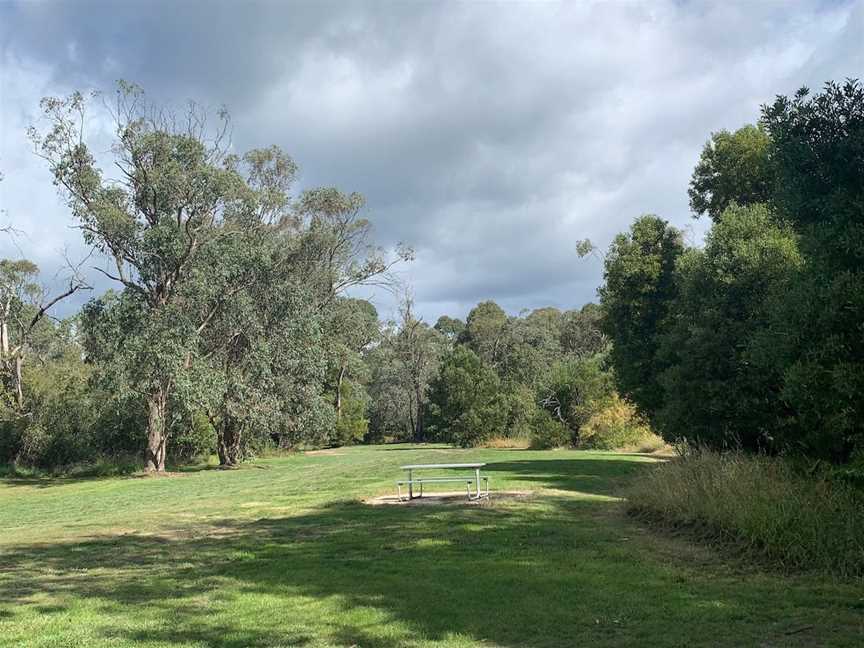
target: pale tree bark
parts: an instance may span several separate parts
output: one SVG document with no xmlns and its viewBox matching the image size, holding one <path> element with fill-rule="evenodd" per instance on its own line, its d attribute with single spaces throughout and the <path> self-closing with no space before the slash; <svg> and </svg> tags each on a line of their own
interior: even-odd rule
<svg viewBox="0 0 864 648">
<path fill-rule="evenodd" d="M 13 390 L 16 394 L 16 400 L 19 404 L 19 411 L 23 398 L 17 395 L 20 391 L 20 380 L 16 381 L 15 376 L 20 376 L 19 370 L 14 373 L 10 372 L 10 360 L 9 319 L 11 312 L 11 297 L 7 296 L 0 310 L 0 361 L 4 372 L 12 376 Z M 14 387 L 17 383 L 17 388 Z"/>
<path fill-rule="evenodd" d="M 147 426 L 148 440 L 145 455 L 145 471 L 150 473 L 157 472 L 165 472 L 165 466 L 167 438 L 168 385 L 159 385 L 148 395 L 148 422 Z"/>
<path fill-rule="evenodd" d="M 9 318 L 11 311 L 11 298 L 7 298 L 4 302 L 2 308 L 0 311 L 0 352 L 5 360 L 9 355 L 10 344 L 9 339 Z"/>
<path fill-rule="evenodd" d="M 19 412 L 23 412 L 24 404 L 22 373 L 23 357 L 19 354 L 15 356 L 14 363 L 14 368 L 13 381 L 16 400 Z"/>
<path fill-rule="evenodd" d="M 346 372 L 346 368 L 343 364 L 340 368 L 337 379 L 335 401 L 335 407 L 337 420 L 341 420 L 342 410 L 342 397 L 341 390 Z"/>
</svg>

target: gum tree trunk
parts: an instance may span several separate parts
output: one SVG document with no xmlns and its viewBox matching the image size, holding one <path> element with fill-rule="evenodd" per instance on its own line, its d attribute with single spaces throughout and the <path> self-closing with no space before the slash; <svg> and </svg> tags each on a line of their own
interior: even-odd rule
<svg viewBox="0 0 864 648">
<path fill-rule="evenodd" d="M 163 384 L 152 391 L 148 398 L 148 423 L 147 427 L 148 441 L 145 453 L 145 471 L 149 473 L 165 471 L 167 432 L 166 426 L 167 416 L 167 396 L 168 390 Z"/>
<path fill-rule="evenodd" d="M 236 466 L 240 461 L 240 447 L 242 432 L 238 422 L 232 416 L 224 415 L 219 427 L 218 442 L 217 450 L 221 466 Z"/>
<path fill-rule="evenodd" d="M 340 368 L 337 380 L 335 400 L 335 407 L 337 420 L 341 420 L 342 408 L 342 397 L 341 390 L 346 370 L 344 366 L 340 367 Z"/>
<path fill-rule="evenodd" d="M 16 355 L 14 363 L 14 374 L 13 379 L 17 405 L 19 413 L 24 411 L 24 402 L 22 380 L 22 370 L 23 360 L 20 355 Z"/>
<path fill-rule="evenodd" d="M 421 385 L 415 382 L 414 386 L 414 390 L 416 402 L 416 416 L 414 430 L 414 438 L 415 442 L 421 442 L 425 441 L 424 417 L 425 413 L 423 398 L 423 390 Z"/>
</svg>

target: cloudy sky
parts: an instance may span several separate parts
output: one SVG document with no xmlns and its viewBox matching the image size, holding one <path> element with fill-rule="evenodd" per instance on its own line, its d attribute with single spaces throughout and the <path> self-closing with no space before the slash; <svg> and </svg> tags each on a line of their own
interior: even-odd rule
<svg viewBox="0 0 864 648">
<path fill-rule="evenodd" d="M 587 236 L 603 248 L 640 213 L 655 212 L 701 239 L 707 223 L 690 218 L 686 193 L 687 179 L 710 132 L 755 121 L 761 104 L 804 85 L 819 87 L 825 80 L 864 76 L 864 1 L 620 2 L 229 2 L 174 0 L 167 2 L 0 2 L 0 205 L 2 220 L 21 231 L 15 238 L 0 238 L 0 255 L 32 258 L 44 269 L 47 281 L 60 266 L 64 248 L 75 259 L 85 250 L 41 160 L 34 156 L 24 130 L 38 118 L 38 99 L 79 89 L 111 90 L 117 78 L 138 82 L 154 100 L 181 106 L 187 98 L 232 111 L 236 150 L 277 143 L 293 156 L 301 168 L 298 188 L 326 185 L 364 193 L 378 242 L 387 247 L 402 241 L 414 246 L 418 258 L 401 272 L 412 287 L 421 314 L 432 322 L 442 313 L 463 317 L 474 303 L 491 297 L 511 312 L 548 305 L 571 309 L 593 299 L 602 274 L 598 260 L 579 260 L 574 245 Z M 97 112 L 90 127 L 94 138 L 108 148 L 107 126 Z M 392 299 L 380 292 L 374 295 L 383 316 L 392 312 Z"/>
</svg>

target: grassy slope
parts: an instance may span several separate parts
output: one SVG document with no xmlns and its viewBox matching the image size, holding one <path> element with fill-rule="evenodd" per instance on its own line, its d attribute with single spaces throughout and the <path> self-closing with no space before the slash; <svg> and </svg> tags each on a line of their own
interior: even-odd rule
<svg viewBox="0 0 864 648">
<path fill-rule="evenodd" d="M 85 480 L 0 480 L 0 645 L 19 646 L 475 646 L 523 646 L 864 645 L 864 594 L 859 585 L 836 583 L 810 575 L 782 576 L 739 565 L 684 541 L 657 536 L 623 515 L 615 493 L 650 460 L 603 453 L 394 447 L 351 448 L 337 453 L 266 460 L 237 471 L 198 471 L 168 478 Z M 538 491 L 533 499 L 496 503 L 492 508 L 366 506 L 359 498 L 392 492 L 400 463 L 446 460 L 487 460 L 494 488 Z"/>
</svg>

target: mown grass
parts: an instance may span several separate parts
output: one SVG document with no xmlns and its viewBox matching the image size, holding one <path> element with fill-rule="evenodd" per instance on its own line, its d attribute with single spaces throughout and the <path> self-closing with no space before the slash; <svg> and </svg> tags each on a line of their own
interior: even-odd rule
<svg viewBox="0 0 864 648">
<path fill-rule="evenodd" d="M 5 646 L 384 646 L 626 646 L 859 645 L 864 637 L 864 594 L 859 586 L 810 575 L 785 576 L 734 563 L 687 541 L 658 535 L 623 514 L 620 493 L 653 463 L 649 458 L 609 453 L 390 446 L 349 449 L 265 460 L 232 472 L 201 469 L 163 478 L 47 479 L 0 480 L 0 643 Z M 529 491 L 534 495 L 487 506 L 406 507 L 366 505 L 363 498 L 392 492 L 401 463 L 446 461 L 488 461 L 493 489 Z"/>
<path fill-rule="evenodd" d="M 741 550 L 743 556 L 754 557 L 784 569 L 817 570 L 846 578 L 864 579 L 864 493 L 836 479 L 809 476 L 798 471 L 783 459 L 734 453 L 723 454 L 701 451 L 657 467 L 633 482 L 627 493 L 629 510 L 639 516 L 689 530 L 700 537 L 731 545 Z"/>
</svg>

